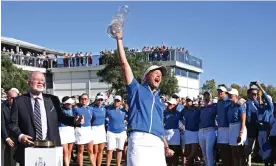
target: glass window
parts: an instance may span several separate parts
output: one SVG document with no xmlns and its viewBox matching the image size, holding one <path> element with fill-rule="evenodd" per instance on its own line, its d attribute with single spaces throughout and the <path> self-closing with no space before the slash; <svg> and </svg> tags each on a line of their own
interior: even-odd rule
<svg viewBox="0 0 276 166">
<path fill-rule="evenodd" d="M 194 71 L 189 71 L 188 73 L 188 77 L 191 78 L 195 79 L 199 79 L 199 73 L 193 72 Z"/>
<path fill-rule="evenodd" d="M 181 76 L 187 77 L 187 71 L 184 69 L 179 68 L 175 67 L 175 74 Z"/>
</svg>

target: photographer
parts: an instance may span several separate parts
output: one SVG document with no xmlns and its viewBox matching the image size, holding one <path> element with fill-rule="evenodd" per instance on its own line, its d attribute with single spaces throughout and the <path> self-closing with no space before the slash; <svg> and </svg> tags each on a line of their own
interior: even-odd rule
<svg viewBox="0 0 276 166">
<path fill-rule="evenodd" d="M 258 137 L 258 133 L 260 124 L 260 121 L 258 117 L 261 111 L 261 107 L 259 102 L 257 101 L 258 89 L 256 89 L 259 88 L 263 93 L 263 96 L 267 102 L 269 99 L 266 93 L 263 89 L 259 82 L 251 82 L 249 86 L 249 88 L 247 92 L 247 96 L 248 98 L 246 102 L 246 124 L 248 131 L 248 136 L 247 138 L 248 144 L 246 145 L 245 152 L 247 160 L 247 165 L 250 166 L 251 166 L 251 155 L 253 151 L 255 144 L 256 138 Z M 271 116 L 272 110 L 273 109 L 269 109 L 262 115 L 264 116 L 259 118 L 262 120 L 265 119 L 265 121 L 268 121 L 270 114 Z M 254 88 L 253 89 L 254 84 L 258 88 Z"/>
</svg>

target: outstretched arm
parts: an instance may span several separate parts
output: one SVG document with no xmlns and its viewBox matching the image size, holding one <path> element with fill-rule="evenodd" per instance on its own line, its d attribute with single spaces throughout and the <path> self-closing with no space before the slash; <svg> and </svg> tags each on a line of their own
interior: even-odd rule
<svg viewBox="0 0 276 166">
<path fill-rule="evenodd" d="M 122 33 L 118 33 L 116 36 L 117 46 L 117 52 L 120 59 L 120 63 L 121 63 L 120 65 L 123 71 L 123 73 L 126 85 L 130 85 L 133 79 L 134 78 L 133 73 L 129 64 L 127 60 L 126 55 L 124 49 L 122 38 Z"/>
</svg>

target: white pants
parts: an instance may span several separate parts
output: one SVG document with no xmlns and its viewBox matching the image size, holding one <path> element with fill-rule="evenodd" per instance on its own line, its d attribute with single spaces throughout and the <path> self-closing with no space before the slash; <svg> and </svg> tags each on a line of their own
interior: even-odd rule
<svg viewBox="0 0 276 166">
<path fill-rule="evenodd" d="M 154 135 L 147 133 L 141 132 L 137 132 L 133 131 L 130 135 L 128 139 L 127 166 L 166 166 L 166 162 L 164 148 L 164 142 L 158 137 Z"/>
<path fill-rule="evenodd" d="M 124 145 L 127 138 L 126 131 L 124 131 L 120 133 L 115 133 L 108 131 L 107 132 L 107 150 L 116 150 L 114 149 L 124 150 Z"/>
<path fill-rule="evenodd" d="M 237 143 L 237 139 L 239 135 L 240 131 L 241 125 L 240 123 L 231 123 L 229 127 L 229 144 L 230 146 L 234 146 L 245 145 L 247 138 L 247 131 L 246 126 L 242 134 L 241 141 L 240 143 Z"/>
<path fill-rule="evenodd" d="M 204 128 L 204 129 L 200 129 L 198 134 L 200 147 L 201 147 L 202 152 L 206 165 L 207 166 L 214 166 L 214 153 L 213 151 L 216 138 L 215 128 Z"/>
<path fill-rule="evenodd" d="M 166 140 L 167 140 L 168 145 L 180 145 L 180 133 L 179 129 L 168 129 L 170 130 L 166 130 L 164 131 Z"/>
<path fill-rule="evenodd" d="M 264 160 L 266 159 L 268 155 L 267 154 L 267 153 L 270 154 L 270 150 L 268 150 L 264 152 L 263 149 L 263 145 L 267 142 L 266 131 L 259 131 L 258 135 L 258 139 L 259 147 L 260 147 L 259 154 L 262 158 Z"/>
</svg>

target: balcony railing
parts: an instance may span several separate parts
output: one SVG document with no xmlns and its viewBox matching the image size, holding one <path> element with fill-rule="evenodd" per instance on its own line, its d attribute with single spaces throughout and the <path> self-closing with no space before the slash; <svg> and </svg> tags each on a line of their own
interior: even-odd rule
<svg viewBox="0 0 276 166">
<path fill-rule="evenodd" d="M 202 60 L 186 53 L 175 50 L 170 50 L 166 51 L 162 51 L 164 52 L 156 51 L 158 52 L 153 51 L 149 52 L 143 52 L 145 56 L 145 60 L 150 62 L 159 61 L 176 61 L 196 67 L 202 69 Z M 57 67 L 70 67 L 93 66 L 102 65 L 104 64 L 103 60 L 100 55 L 96 55 L 94 56 L 90 56 L 65 58 L 57 58 Z M 135 55 L 135 52 L 131 53 Z"/>
<path fill-rule="evenodd" d="M 74 67 L 79 67 L 83 66 L 84 67 L 102 65 L 104 64 L 103 60 L 100 55 L 91 56 L 64 58 L 49 59 L 49 58 L 44 59 L 36 57 L 29 56 L 16 54 L 7 54 L 3 54 L 9 56 L 13 63 L 20 65 L 37 67 L 44 68 L 53 68 Z M 180 62 L 202 69 L 202 60 L 183 52 L 175 50 L 170 50 L 161 52 L 159 51 L 143 52 L 145 56 L 145 60 L 150 62 L 159 61 L 175 61 Z"/>
<path fill-rule="evenodd" d="M 14 64 L 25 66 L 28 66 L 42 68 L 51 68 L 56 67 L 56 61 L 55 59 L 45 58 L 41 58 L 30 56 L 15 54 L 6 53 L 2 53 L 2 55 L 7 56 L 11 59 Z"/>
</svg>

